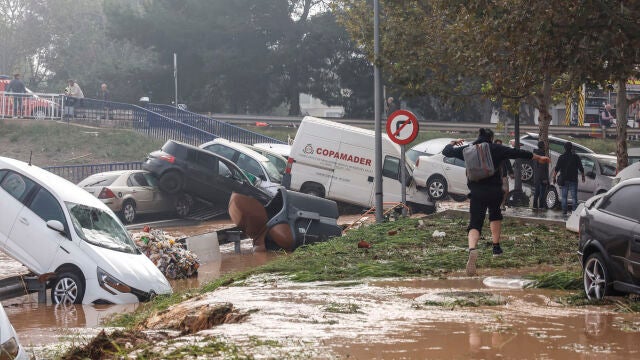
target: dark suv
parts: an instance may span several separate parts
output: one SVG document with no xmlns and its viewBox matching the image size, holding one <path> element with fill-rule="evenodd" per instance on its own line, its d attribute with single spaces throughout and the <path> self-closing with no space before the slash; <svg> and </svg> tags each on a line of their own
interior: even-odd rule
<svg viewBox="0 0 640 360">
<path fill-rule="evenodd" d="M 634 178 L 622 182 L 605 193 L 593 197 L 585 202 L 585 210 L 580 214 L 579 251 L 583 269 L 583 275 L 584 289 L 589 299 L 601 299 L 608 295 L 612 295 L 614 291 L 626 293 L 640 293 L 640 212 L 637 205 L 640 194 L 640 178 Z"/>
<path fill-rule="evenodd" d="M 151 172 L 159 178 L 159 186 L 162 191 L 172 194 L 183 192 L 212 203 L 227 205 L 232 192 L 243 194 L 254 198 L 265 205 L 271 198 L 267 193 L 253 186 L 249 180 L 233 162 L 202 149 L 187 144 L 172 140 L 168 140 L 159 151 L 152 152 L 143 164 L 143 169 Z"/>
</svg>

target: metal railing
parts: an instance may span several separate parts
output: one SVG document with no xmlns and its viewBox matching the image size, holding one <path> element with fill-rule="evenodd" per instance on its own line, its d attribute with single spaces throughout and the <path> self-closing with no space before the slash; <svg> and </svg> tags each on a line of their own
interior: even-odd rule
<svg viewBox="0 0 640 360">
<path fill-rule="evenodd" d="M 59 119 L 62 115 L 63 104 L 64 100 L 62 95 L 58 94 L 32 93 L 34 92 L 20 93 L 5 92 L 3 90 L 0 94 L 0 118 L 24 118 L 47 119 Z"/>
<path fill-rule="evenodd" d="M 43 167 L 43 168 L 76 184 L 87 177 L 94 174 L 102 172 L 122 170 L 137 170 L 142 168 L 142 162 L 120 162 L 116 163 L 91 164 L 87 165 L 70 165 Z"/>
<path fill-rule="evenodd" d="M 181 109 L 171 105 L 149 103 L 147 107 L 152 111 L 170 118 L 176 119 L 178 121 L 208 132 L 231 141 L 250 145 L 256 143 L 269 143 L 286 144 L 283 141 L 261 134 L 203 115 L 191 112 L 187 110 Z"/>
</svg>

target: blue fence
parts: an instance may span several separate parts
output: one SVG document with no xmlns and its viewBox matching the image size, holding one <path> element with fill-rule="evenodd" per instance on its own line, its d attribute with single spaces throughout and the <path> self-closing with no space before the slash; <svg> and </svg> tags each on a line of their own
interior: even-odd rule
<svg viewBox="0 0 640 360">
<path fill-rule="evenodd" d="M 182 123 L 186 124 L 213 134 L 231 141 L 250 145 L 256 143 L 269 143 L 286 144 L 283 141 L 261 134 L 221 121 L 202 115 L 168 105 L 149 103 L 147 108 L 156 113 L 161 114 L 169 118 L 175 119 Z"/>
<path fill-rule="evenodd" d="M 108 163 L 102 164 L 80 165 L 54 166 L 43 168 L 76 184 L 87 177 L 93 174 L 103 172 L 121 170 L 136 170 L 142 168 L 142 162 L 121 162 L 117 163 Z"/>
</svg>

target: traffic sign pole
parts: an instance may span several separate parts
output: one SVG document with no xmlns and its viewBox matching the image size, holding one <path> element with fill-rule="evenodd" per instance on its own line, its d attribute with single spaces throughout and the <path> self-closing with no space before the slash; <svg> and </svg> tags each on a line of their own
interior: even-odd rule
<svg viewBox="0 0 640 360">
<path fill-rule="evenodd" d="M 400 172 L 401 190 L 401 201 L 404 206 L 403 205 L 402 211 L 402 215 L 405 216 L 407 215 L 406 200 L 406 170 L 405 145 L 401 145 L 401 162 L 400 166 L 401 166 Z"/>
<path fill-rule="evenodd" d="M 401 200 L 404 205 L 402 212 L 403 216 L 407 214 L 406 207 L 406 180 L 407 176 L 406 171 L 406 161 L 405 150 L 406 144 L 408 144 L 415 140 L 419 131 L 419 125 L 416 117 L 412 112 L 405 110 L 398 110 L 389 115 L 386 126 L 387 134 L 392 141 L 400 145 L 401 149 L 400 170 L 401 194 Z"/>
</svg>

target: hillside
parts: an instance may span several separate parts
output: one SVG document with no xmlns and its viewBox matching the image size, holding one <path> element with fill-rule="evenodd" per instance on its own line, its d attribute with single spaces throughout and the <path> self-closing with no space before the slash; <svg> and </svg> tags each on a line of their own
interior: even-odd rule
<svg viewBox="0 0 640 360">
<path fill-rule="evenodd" d="M 5 119 L 0 121 L 0 156 L 9 157 L 25 161 L 29 160 L 30 153 L 33 152 L 32 162 L 40 167 L 60 165 L 89 164 L 116 162 L 142 161 L 149 152 L 159 149 L 165 141 L 151 138 L 141 135 L 130 130 L 86 127 L 54 121 L 30 120 L 15 120 Z"/>
</svg>

